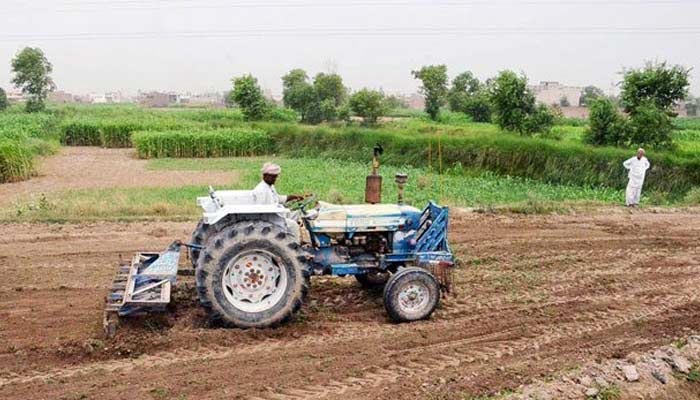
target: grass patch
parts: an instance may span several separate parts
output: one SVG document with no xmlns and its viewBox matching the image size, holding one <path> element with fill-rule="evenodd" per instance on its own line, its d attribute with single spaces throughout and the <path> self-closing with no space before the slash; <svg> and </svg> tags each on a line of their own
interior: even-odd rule
<svg viewBox="0 0 700 400">
<path fill-rule="evenodd" d="M 553 212 L 540 204 L 558 203 L 558 209 L 565 208 L 560 204 L 609 204 L 622 202 L 622 192 L 603 188 L 597 189 L 545 184 L 520 178 L 501 177 L 490 173 L 450 173 L 441 176 L 420 168 L 385 166 L 380 170 L 384 177 L 383 202 L 392 203 L 397 200 L 397 191 L 392 179 L 395 173 L 401 171 L 409 174 L 409 182 L 404 190 L 407 203 L 422 209 L 430 199 L 446 205 L 514 209 L 520 208 L 533 212 Z M 190 186 L 175 188 L 125 188 L 91 189 L 58 192 L 27 198 L 0 212 L 0 221 L 68 221 L 130 219 L 194 219 L 201 213 L 195 203 L 196 196 L 206 196 L 208 182 L 201 182 L 202 186 Z M 259 170 L 264 161 L 273 160 L 281 164 L 283 172 L 277 185 L 280 193 L 316 193 L 319 199 L 339 203 L 363 203 L 365 178 L 370 169 L 370 164 L 347 161 L 316 159 L 298 159 L 253 157 L 246 158 L 184 159 L 154 159 L 149 162 L 148 168 L 154 170 L 232 171 L 238 177 L 236 183 L 216 189 L 250 190 L 260 181 Z"/>
</svg>

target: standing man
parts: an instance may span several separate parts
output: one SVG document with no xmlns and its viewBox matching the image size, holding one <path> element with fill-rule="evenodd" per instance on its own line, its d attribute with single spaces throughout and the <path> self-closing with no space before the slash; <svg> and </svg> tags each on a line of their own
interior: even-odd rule
<svg viewBox="0 0 700 400">
<path fill-rule="evenodd" d="M 646 172 L 651 165 L 645 156 L 645 151 L 643 148 L 639 148 L 636 156 L 624 161 L 623 166 L 629 171 L 628 174 L 629 181 L 626 190 L 626 205 L 629 207 L 636 207 L 639 205 L 642 187 L 644 182 Z"/>
</svg>

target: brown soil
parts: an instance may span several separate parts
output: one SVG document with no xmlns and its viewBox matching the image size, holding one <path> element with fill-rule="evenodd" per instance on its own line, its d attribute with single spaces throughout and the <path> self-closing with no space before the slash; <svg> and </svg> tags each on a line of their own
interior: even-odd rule
<svg viewBox="0 0 700 400">
<path fill-rule="evenodd" d="M 457 294 L 445 301 L 430 321 L 395 325 L 387 319 L 379 294 L 363 291 L 353 279 L 314 278 L 309 299 L 296 320 L 277 329 L 248 331 L 208 327 L 189 276 L 181 276 L 172 309 L 165 315 L 130 321 L 121 327 L 116 338 L 104 341 L 101 334 L 102 302 L 120 256 L 127 260 L 135 250 L 161 250 L 174 238 L 187 238 L 194 223 L 150 223 L 71 225 L 0 225 L 0 374 L 0 399 L 236 398 L 293 399 L 297 398 L 462 399 L 523 385 L 596 360 L 622 357 L 630 352 L 644 352 L 699 329 L 700 311 L 697 288 L 700 281 L 700 215 L 693 213 L 634 213 L 557 216 L 517 216 L 461 214 L 452 217 L 451 243 L 463 263 L 456 273 Z"/>
<path fill-rule="evenodd" d="M 60 190 L 123 187 L 176 187 L 186 185 L 221 185 L 230 184 L 236 177 L 234 173 L 221 171 L 154 171 L 145 169 L 148 161 L 135 158 L 134 149 L 106 149 L 95 147 L 62 147 L 58 155 L 42 159 L 38 169 L 38 176 L 25 181 L 0 185 L 0 205 L 9 203 L 21 197 Z"/>
</svg>

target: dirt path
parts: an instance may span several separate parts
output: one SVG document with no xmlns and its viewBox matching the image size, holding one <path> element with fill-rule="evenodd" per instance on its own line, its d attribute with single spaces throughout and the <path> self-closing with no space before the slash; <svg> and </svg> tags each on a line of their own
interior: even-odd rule
<svg viewBox="0 0 700 400">
<path fill-rule="evenodd" d="M 26 181 L 0 185 L 0 205 L 9 203 L 20 197 L 61 190 L 99 188 L 128 187 L 174 187 L 188 185 L 219 185 L 230 184 L 235 178 L 234 173 L 221 171 L 154 171 L 145 169 L 148 161 L 138 159 L 133 156 L 134 149 L 106 149 L 95 147 L 62 147 L 59 154 L 41 160 L 38 171 L 38 176 Z"/>
<path fill-rule="evenodd" d="M 0 398 L 88 398 L 236 398 L 297 399 L 301 398 L 462 399 L 519 386 L 576 367 L 588 361 L 620 357 L 632 351 L 647 351 L 698 329 L 700 321 L 700 214 L 676 212 L 556 216 L 507 216 L 463 214 L 454 217 L 451 234 L 452 245 L 464 264 L 456 275 L 458 293 L 443 304 L 430 321 L 397 325 L 388 321 L 378 294 L 361 291 L 353 279 L 314 279 L 310 297 L 296 321 L 275 330 L 230 330 L 209 328 L 187 276 L 182 279 L 171 314 L 128 323 L 113 341 L 101 340 L 101 303 L 120 255 L 126 258 L 137 249 L 159 250 L 174 238 L 186 238 L 193 224 L 187 223 L 68 225 L 0 225 Z"/>
</svg>

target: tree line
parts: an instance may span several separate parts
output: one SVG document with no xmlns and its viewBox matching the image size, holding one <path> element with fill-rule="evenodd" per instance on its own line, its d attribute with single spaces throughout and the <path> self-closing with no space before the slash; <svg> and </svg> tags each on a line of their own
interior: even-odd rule
<svg viewBox="0 0 700 400">
<path fill-rule="evenodd" d="M 583 91 L 580 103 L 590 108 L 589 127 L 583 139 L 589 144 L 618 146 L 647 145 L 659 147 L 672 147 L 674 106 L 688 97 L 690 69 L 679 65 L 670 65 L 665 62 L 648 62 L 643 68 L 624 70 L 619 99 L 607 98 L 600 89 L 588 85 Z M 469 71 L 462 72 L 449 81 L 446 65 L 428 65 L 410 72 L 421 84 L 419 89 L 425 100 L 425 113 L 433 120 L 438 120 L 441 111 L 446 107 L 452 111 L 467 114 L 474 122 L 495 122 L 502 130 L 525 135 L 547 132 L 555 122 L 557 114 L 551 107 L 536 102 L 525 75 L 506 70 L 482 82 Z M 284 106 L 298 115 L 301 122 L 311 124 L 338 121 L 349 121 L 352 114 L 362 118 L 364 124 L 373 125 L 392 108 L 403 106 L 400 99 L 372 89 L 364 88 L 353 93 L 344 85 L 342 77 L 335 73 L 318 73 L 312 78 L 302 69 L 293 69 L 282 77 Z M 41 49 L 26 47 L 13 58 L 11 65 L 13 74 L 12 83 L 21 90 L 27 99 L 25 109 L 29 112 L 44 110 L 46 97 L 56 87 L 50 75 L 54 69 Z M 265 98 L 256 78 L 249 74 L 233 78 L 233 89 L 227 94 L 227 103 L 238 105 L 247 120 L 290 120 L 288 115 Z M 7 108 L 8 103 L 5 91 L 0 87 L 0 110 Z"/>
</svg>

